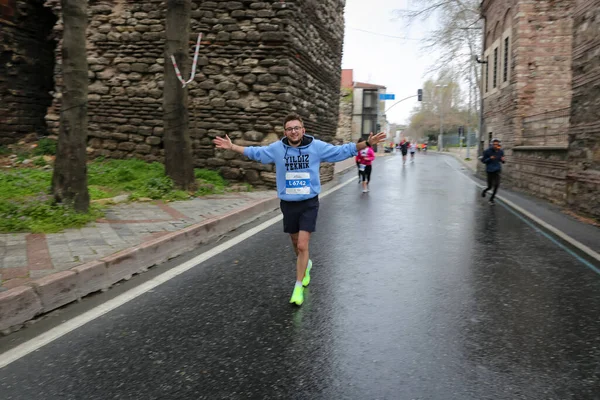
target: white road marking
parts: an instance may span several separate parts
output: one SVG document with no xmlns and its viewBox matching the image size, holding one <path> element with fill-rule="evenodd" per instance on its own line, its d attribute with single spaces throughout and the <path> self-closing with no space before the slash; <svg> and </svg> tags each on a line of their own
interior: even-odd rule
<svg viewBox="0 0 600 400">
<path fill-rule="evenodd" d="M 268 228 L 281 220 L 283 216 L 279 215 L 257 226 L 222 244 L 217 246 L 198 256 L 165 272 L 94 308 L 53 328 L 22 344 L 0 355 L 0 369 L 52 342 L 70 332 L 94 320 L 128 302 L 204 262 Z M 349 184 L 356 181 L 354 177 L 333 187 L 319 196 L 323 198 Z"/>
<path fill-rule="evenodd" d="M 496 197 L 509 206 L 518 212 L 542 227 L 557 236 L 564 241 L 575 247 L 594 259 L 600 262 L 600 254 L 596 252 L 592 249 L 578 241 L 552 225 L 546 222 L 509 200 L 502 196 L 497 194 Z M 446 160 L 446 164 L 457 171 L 462 176 L 482 190 L 484 187 L 469 177 L 459 171 Z"/>
</svg>

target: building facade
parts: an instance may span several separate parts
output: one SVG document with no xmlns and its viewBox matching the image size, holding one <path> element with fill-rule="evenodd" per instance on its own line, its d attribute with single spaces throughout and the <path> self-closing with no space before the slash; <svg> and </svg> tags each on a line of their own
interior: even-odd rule
<svg viewBox="0 0 600 400">
<path fill-rule="evenodd" d="M 482 67 L 484 114 L 483 146 L 487 147 L 493 138 L 501 139 L 508 159 L 504 170 L 504 180 L 509 186 L 561 205 L 566 205 L 580 213 L 600 219 L 600 60 L 600 0 L 484 0 L 480 7 L 485 20 L 484 55 Z"/>
<path fill-rule="evenodd" d="M 379 99 L 379 94 L 386 94 L 386 86 L 360 82 L 354 82 L 353 87 L 353 104 L 352 127 L 352 139 L 355 141 L 361 138 L 368 138 L 369 134 L 384 131 L 387 125 L 385 110 L 385 101 Z"/>
<path fill-rule="evenodd" d="M 484 0 L 481 5 L 482 14 L 485 19 L 484 52 L 482 68 L 483 85 L 484 121 L 481 138 L 485 149 L 495 137 L 502 141 L 507 160 L 504 170 L 504 181 L 512 187 L 560 204 L 566 204 L 567 153 L 572 74 L 571 63 L 574 0 Z"/>
<path fill-rule="evenodd" d="M 600 218 L 600 0 L 576 0 L 573 21 L 573 75 L 572 90 L 573 96 L 570 115 L 567 187 L 567 201 L 569 206 L 578 212 Z"/>
</svg>

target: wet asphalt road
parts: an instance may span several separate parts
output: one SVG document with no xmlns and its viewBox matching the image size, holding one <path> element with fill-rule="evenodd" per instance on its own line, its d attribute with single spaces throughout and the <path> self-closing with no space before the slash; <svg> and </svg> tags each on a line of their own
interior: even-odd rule
<svg viewBox="0 0 600 400">
<path fill-rule="evenodd" d="M 448 157 L 419 154 L 416 163 L 402 167 L 401 157 L 380 158 L 374 167 L 370 194 L 363 195 L 355 181 L 322 200 L 318 225 L 311 247 L 314 277 L 301 309 L 287 304 L 294 284 L 294 259 L 290 244 L 279 223 L 153 290 L 0 370 L 0 399 L 493 399 L 600 399 L 600 276 L 552 243 L 499 204 L 492 208 L 480 197 L 476 186 L 455 170 L 457 163 Z"/>
</svg>

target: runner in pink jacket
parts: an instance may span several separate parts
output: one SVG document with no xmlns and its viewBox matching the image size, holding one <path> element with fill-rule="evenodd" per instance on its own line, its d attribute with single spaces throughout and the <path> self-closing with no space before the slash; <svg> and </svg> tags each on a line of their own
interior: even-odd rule
<svg viewBox="0 0 600 400">
<path fill-rule="evenodd" d="M 359 164 L 359 170 L 361 174 L 363 189 L 363 193 L 369 192 L 368 185 L 370 182 L 371 173 L 372 169 L 372 163 L 375 158 L 375 153 L 372 148 L 367 141 L 367 147 L 360 151 L 357 156 L 357 160 Z M 359 139 L 359 143 L 365 140 L 362 138 Z"/>
</svg>

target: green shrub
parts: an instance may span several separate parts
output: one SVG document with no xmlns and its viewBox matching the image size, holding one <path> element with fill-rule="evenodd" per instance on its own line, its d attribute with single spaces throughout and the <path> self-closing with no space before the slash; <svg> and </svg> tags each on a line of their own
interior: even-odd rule
<svg viewBox="0 0 600 400">
<path fill-rule="evenodd" d="M 35 158 L 33 164 L 36 166 L 40 167 L 44 167 L 44 166 L 48 165 L 46 161 L 41 157 Z"/>
<path fill-rule="evenodd" d="M 56 155 L 57 147 L 57 141 L 53 139 L 45 138 L 40 139 L 36 148 L 34 149 L 33 154 L 38 156 L 43 155 Z"/>
</svg>

